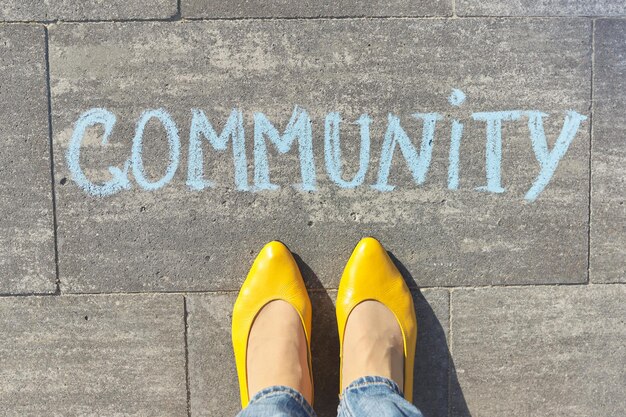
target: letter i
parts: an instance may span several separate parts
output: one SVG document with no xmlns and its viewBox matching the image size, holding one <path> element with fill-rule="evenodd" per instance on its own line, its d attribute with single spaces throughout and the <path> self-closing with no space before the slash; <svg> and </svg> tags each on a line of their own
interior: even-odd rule
<svg viewBox="0 0 626 417">
<path fill-rule="evenodd" d="M 460 144 L 463 132 L 463 124 L 457 119 L 452 119 L 451 139 L 449 153 L 448 180 L 448 189 L 453 190 L 458 189 L 459 179 Z M 458 107 L 463 104 L 466 98 L 465 94 L 460 89 L 454 89 L 448 99 L 449 103 L 453 106 Z"/>
</svg>

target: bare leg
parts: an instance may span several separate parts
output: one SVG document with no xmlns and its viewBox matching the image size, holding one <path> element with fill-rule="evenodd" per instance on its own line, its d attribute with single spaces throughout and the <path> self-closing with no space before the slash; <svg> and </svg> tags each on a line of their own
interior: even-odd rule
<svg viewBox="0 0 626 417">
<path fill-rule="evenodd" d="M 308 363 L 308 353 L 305 335 L 299 315 L 291 305 L 284 301 L 277 300 L 269 303 L 259 312 L 252 326 L 249 337 L 247 355 L 248 388 L 250 397 L 265 388 L 277 385 L 288 386 L 298 391 L 311 403 L 312 389 Z"/>
<path fill-rule="evenodd" d="M 365 301 L 356 306 L 349 315 L 345 330 L 343 350 L 342 381 L 342 392 L 352 381 L 364 376 L 381 376 L 394 380 L 402 390 L 403 389 L 404 375 L 404 349 L 402 332 L 394 315 L 387 307 L 376 301 Z"/>
</svg>

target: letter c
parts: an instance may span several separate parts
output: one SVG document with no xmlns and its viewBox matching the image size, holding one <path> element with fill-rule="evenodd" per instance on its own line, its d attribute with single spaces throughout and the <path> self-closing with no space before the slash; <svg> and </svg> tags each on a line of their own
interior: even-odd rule
<svg viewBox="0 0 626 417">
<path fill-rule="evenodd" d="M 67 164 L 73 180 L 79 187 L 92 196 L 100 197 L 104 197 L 112 195 L 124 189 L 128 189 L 131 187 L 128 178 L 128 171 L 130 164 L 130 160 L 125 162 L 123 169 L 115 167 L 109 167 L 108 169 L 113 178 L 101 185 L 92 183 L 84 174 L 80 165 L 80 148 L 87 128 L 100 124 L 104 126 L 105 131 L 102 140 L 102 145 L 107 145 L 109 137 L 116 122 L 116 118 L 114 114 L 106 109 L 102 108 L 92 108 L 81 115 L 75 124 L 74 129 L 66 155 Z"/>
</svg>

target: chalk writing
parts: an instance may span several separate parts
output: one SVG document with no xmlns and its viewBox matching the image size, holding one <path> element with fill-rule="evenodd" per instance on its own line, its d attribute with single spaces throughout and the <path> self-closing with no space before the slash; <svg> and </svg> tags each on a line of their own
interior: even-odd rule
<svg viewBox="0 0 626 417">
<path fill-rule="evenodd" d="M 82 114 L 75 125 L 66 156 L 67 163 L 73 179 L 79 187 L 89 194 L 100 197 L 108 196 L 131 187 L 130 181 L 128 179 L 128 171 L 130 164 L 130 160 L 125 163 L 123 169 L 113 167 L 109 167 L 109 171 L 113 178 L 101 185 L 93 184 L 84 174 L 80 164 L 80 150 L 83 138 L 88 127 L 94 126 L 99 124 L 104 126 L 105 130 L 102 141 L 102 145 L 106 145 L 111 134 L 116 121 L 115 115 L 106 109 L 98 108 L 94 108 Z"/>
<path fill-rule="evenodd" d="M 434 138 L 435 123 L 443 117 L 436 113 L 430 113 L 424 114 L 418 113 L 413 115 L 415 118 L 423 120 L 423 130 L 420 151 L 417 151 L 406 133 L 400 125 L 400 119 L 396 116 L 390 114 L 388 118 L 388 126 L 383 143 L 377 181 L 373 188 L 382 191 L 392 191 L 395 187 L 387 184 L 392 159 L 396 144 L 398 144 L 416 183 L 421 184 L 425 181 L 430 163 Z"/>
<path fill-rule="evenodd" d="M 330 179 L 343 188 L 354 188 L 360 185 L 364 182 L 370 159 L 370 128 L 371 120 L 367 114 L 364 114 L 355 122 L 360 125 L 360 139 L 361 137 L 359 160 L 359 169 L 351 181 L 344 181 L 342 175 L 340 137 L 340 129 L 341 117 L 339 113 L 331 112 L 326 116 L 325 125 L 325 139 L 324 143 L 325 157 L 325 166 Z"/>
<path fill-rule="evenodd" d="M 247 160 L 245 150 L 245 139 L 242 113 L 236 109 L 232 111 L 221 134 L 218 136 L 213 127 L 202 110 L 197 109 L 193 109 L 189 141 L 188 169 L 187 184 L 192 190 L 202 190 L 208 187 L 212 187 L 212 183 L 204 179 L 203 166 L 203 153 L 200 136 L 203 135 L 216 150 L 226 150 L 229 138 L 232 138 L 233 157 L 235 168 L 235 182 L 238 190 L 243 191 L 249 190 L 247 174 Z"/>
<path fill-rule="evenodd" d="M 139 186 L 146 190 L 158 190 L 167 184 L 174 176 L 179 164 L 180 148 L 180 141 L 177 127 L 170 115 L 163 109 L 145 111 L 141 116 L 137 124 L 136 133 L 133 140 L 131 161 L 133 174 Z M 165 128 L 167 134 L 169 149 L 169 163 L 165 174 L 159 181 L 153 182 L 149 182 L 145 176 L 142 157 L 143 139 L 144 131 L 146 124 L 153 118 L 159 119 Z"/>
<path fill-rule="evenodd" d="M 245 148 L 246 139 L 243 114 L 239 108 L 232 110 L 220 134 L 218 134 L 204 112 L 193 108 L 189 137 L 186 184 L 191 190 L 200 191 L 215 186 L 205 176 L 203 166 L 204 159 L 203 138 L 218 152 L 225 151 L 231 142 L 233 156 L 235 183 L 238 190 L 254 192 L 279 189 L 278 185 L 271 182 L 267 147 L 269 142 L 281 154 L 289 152 L 297 141 L 301 181 L 296 187 L 305 191 L 315 191 L 317 187 L 317 174 L 314 159 L 312 121 L 306 110 L 296 106 L 282 135 L 264 113 L 254 112 L 253 152 L 254 164 L 252 186 L 248 181 L 248 163 Z M 130 158 L 119 167 L 109 167 L 110 179 L 100 185 L 88 180 L 80 164 L 81 144 L 88 128 L 100 125 L 105 128 L 101 144 L 106 147 L 116 123 L 116 116 L 107 109 L 93 108 L 81 114 L 75 124 L 66 155 L 66 161 L 73 180 L 82 190 L 93 196 L 106 197 L 132 187 L 129 174 L 133 177 L 137 186 L 146 191 L 157 190 L 167 185 L 173 178 L 180 164 L 181 141 L 176 122 L 165 109 L 144 110 L 137 123 Z M 534 182 L 524 196 L 527 201 L 535 201 L 549 183 L 586 117 L 572 110 L 566 113 L 562 128 L 552 150 L 549 150 L 543 120 L 549 115 L 536 110 L 508 110 L 472 113 L 471 118 L 485 126 L 485 160 L 486 184 L 476 189 L 492 193 L 505 193 L 501 175 L 502 145 L 502 125 L 526 118 L 531 146 L 539 165 L 539 171 Z M 412 117 L 421 122 L 422 132 L 418 148 L 403 127 L 398 116 L 390 113 L 387 118 L 387 127 L 383 139 L 375 182 L 371 187 L 382 192 L 393 191 L 395 186 L 388 183 L 391 167 L 397 147 L 411 174 L 415 184 L 420 185 L 426 181 L 432 157 L 437 124 L 445 119 L 440 113 L 415 113 Z M 328 178 L 340 188 L 354 188 L 363 185 L 370 165 L 371 147 L 370 127 L 372 120 L 368 114 L 362 114 L 355 122 L 360 128 L 359 168 L 351 179 L 344 179 L 341 146 L 341 114 L 330 111 L 325 117 L 324 130 L 324 165 Z M 146 177 L 142 155 L 145 126 L 153 119 L 157 120 L 165 130 L 168 146 L 168 162 L 163 176 L 157 181 L 151 181 Z M 460 168 L 460 149 L 465 125 L 460 120 L 452 119 L 448 158 L 447 189 L 454 190 L 459 188 Z M 466 97 L 462 90 L 454 89 L 448 100 L 451 105 L 457 107 L 464 104 Z"/>
</svg>

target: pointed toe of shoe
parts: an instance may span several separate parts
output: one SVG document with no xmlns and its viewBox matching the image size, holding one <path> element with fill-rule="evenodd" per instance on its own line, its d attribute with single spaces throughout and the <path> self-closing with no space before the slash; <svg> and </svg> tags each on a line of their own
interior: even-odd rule
<svg viewBox="0 0 626 417">
<path fill-rule="evenodd" d="M 359 303 L 369 300 L 378 301 L 387 307 L 395 316 L 403 334 L 404 344 L 405 374 L 404 383 L 404 395 L 407 400 L 412 401 L 413 369 L 417 331 L 417 322 L 411 293 L 405 282 L 403 277 L 380 242 L 372 237 L 365 237 L 357 244 L 345 267 L 340 283 L 337 297 L 336 308 L 340 345 L 343 346 L 343 338 L 346 324 L 350 313 Z"/>
<path fill-rule="evenodd" d="M 232 339 L 240 387 L 242 407 L 246 407 L 249 401 L 246 364 L 248 338 L 254 319 L 264 306 L 272 301 L 281 300 L 285 301 L 294 307 L 301 319 L 308 347 L 310 361 L 310 344 L 312 309 L 306 287 L 297 264 L 290 251 L 282 242 L 272 241 L 264 246 L 257 256 L 241 288 L 233 309 L 232 324 Z M 309 370 L 311 365 L 309 361 Z"/>
</svg>

